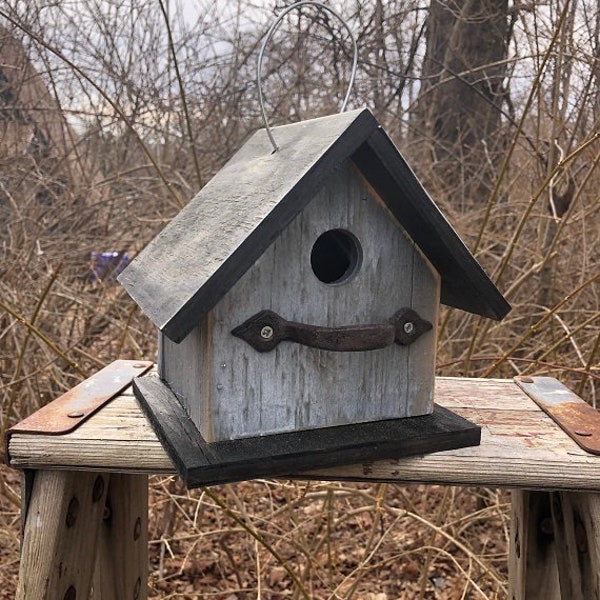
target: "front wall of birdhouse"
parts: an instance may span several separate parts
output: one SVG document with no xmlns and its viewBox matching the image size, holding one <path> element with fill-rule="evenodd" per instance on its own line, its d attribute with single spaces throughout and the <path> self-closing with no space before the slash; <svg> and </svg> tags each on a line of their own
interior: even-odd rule
<svg viewBox="0 0 600 600">
<path fill-rule="evenodd" d="M 207 442 L 329 426 L 427 414 L 432 412 L 437 318 L 440 293 L 440 277 L 350 161 L 343 166 L 186 339 L 178 346 L 164 339 L 162 374 L 187 408 Z M 394 344 L 377 350 L 345 352 L 318 349 L 283 340 L 273 351 L 261 353 L 230 333 L 234 328 L 265 308 L 290 321 L 329 328 L 385 323 L 402 307 L 410 307 L 434 326 L 409 346 Z"/>
</svg>

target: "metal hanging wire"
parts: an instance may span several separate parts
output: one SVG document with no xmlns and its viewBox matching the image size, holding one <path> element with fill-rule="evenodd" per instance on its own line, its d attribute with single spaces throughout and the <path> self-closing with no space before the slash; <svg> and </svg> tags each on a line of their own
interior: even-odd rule
<svg viewBox="0 0 600 600">
<path fill-rule="evenodd" d="M 263 60 L 267 44 L 270 40 L 286 15 L 293 10 L 301 8 L 303 6 L 314 6 L 331 14 L 339 20 L 348 33 L 353 47 L 353 56 L 352 67 L 347 91 L 341 107 L 340 112 L 344 112 L 346 108 L 353 86 L 356 74 L 358 61 L 358 50 L 356 40 L 349 26 L 343 18 L 335 10 L 321 2 L 313 0 L 302 0 L 284 9 L 278 16 L 269 29 L 265 37 L 259 52 L 257 64 L 257 83 L 259 103 L 263 120 L 267 134 L 276 153 L 278 146 L 274 138 L 266 113 L 262 89 L 262 76 L 261 76 Z"/>
</svg>

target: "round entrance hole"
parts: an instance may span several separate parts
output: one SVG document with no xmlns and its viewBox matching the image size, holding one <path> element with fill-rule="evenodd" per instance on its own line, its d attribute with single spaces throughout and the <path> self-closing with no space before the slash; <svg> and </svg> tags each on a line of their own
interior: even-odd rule
<svg viewBox="0 0 600 600">
<path fill-rule="evenodd" d="M 334 229 L 325 232 L 318 237 L 313 246 L 311 253 L 311 267 L 316 277 L 322 282 L 328 284 L 338 284 L 348 281 L 359 269 L 362 259 L 362 250 L 358 240 L 351 232 L 341 229 Z"/>
</svg>

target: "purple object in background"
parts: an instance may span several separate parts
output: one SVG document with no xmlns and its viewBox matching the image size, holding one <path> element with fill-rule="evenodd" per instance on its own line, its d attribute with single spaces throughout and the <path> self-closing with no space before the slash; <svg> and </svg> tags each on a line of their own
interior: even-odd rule
<svg viewBox="0 0 600 600">
<path fill-rule="evenodd" d="M 90 254 L 90 267 L 89 280 L 92 282 L 101 282 L 108 283 L 114 281 L 117 277 L 130 261 L 126 253 L 121 251 L 97 252 L 93 251 Z"/>
</svg>

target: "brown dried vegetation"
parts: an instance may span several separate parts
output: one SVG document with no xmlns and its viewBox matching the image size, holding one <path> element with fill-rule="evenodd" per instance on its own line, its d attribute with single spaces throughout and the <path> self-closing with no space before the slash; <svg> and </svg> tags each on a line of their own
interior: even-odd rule
<svg viewBox="0 0 600 600">
<path fill-rule="evenodd" d="M 77 14 L 61 0 L 38 11 L 14 0 L 0 10 L 0 432 L 116 358 L 154 358 L 155 332 L 120 288 L 108 278 L 93 279 L 90 252 L 117 251 L 135 255 L 260 124 L 253 73 L 258 43 L 271 18 L 268 8 L 241 1 L 224 13 L 203 4 L 198 21 L 183 16 L 168 1 L 113 2 L 102 13 L 95 2 L 80 1 Z M 439 372 L 448 376 L 510 376 L 543 372 L 558 377 L 595 406 L 597 399 L 600 300 L 599 273 L 600 48 L 598 7 L 593 1 L 533 3 L 512 9 L 505 83 L 490 156 L 491 139 L 467 157 L 458 146 L 455 154 L 444 149 L 444 176 L 436 168 L 436 140 L 421 122 L 417 106 L 428 102 L 427 89 L 441 90 L 445 80 L 428 65 L 432 86 L 418 86 L 423 63 L 426 2 L 395 0 L 389 3 L 358 3 L 344 15 L 359 33 L 360 63 L 354 105 L 370 104 L 449 218 L 515 308 L 501 324 L 445 309 L 440 323 Z M 175 479 L 155 477 L 151 487 L 151 596 L 163 598 L 288 598 L 505 598 L 506 592 L 507 497 L 498 491 L 420 486 L 256 481 L 187 493 Z M 264 69 L 267 109 L 277 123 L 335 112 L 345 92 L 347 52 L 343 32 L 331 19 L 305 11 L 302 18 L 290 18 L 273 41 Z M 18 561 L 18 474 L 2 467 L 0 481 L 0 598 L 13 598 Z M 467 91 L 479 82 L 467 57 L 455 60 L 472 71 L 464 80 Z M 482 173 L 475 187 L 460 177 L 465 173 Z"/>
</svg>

